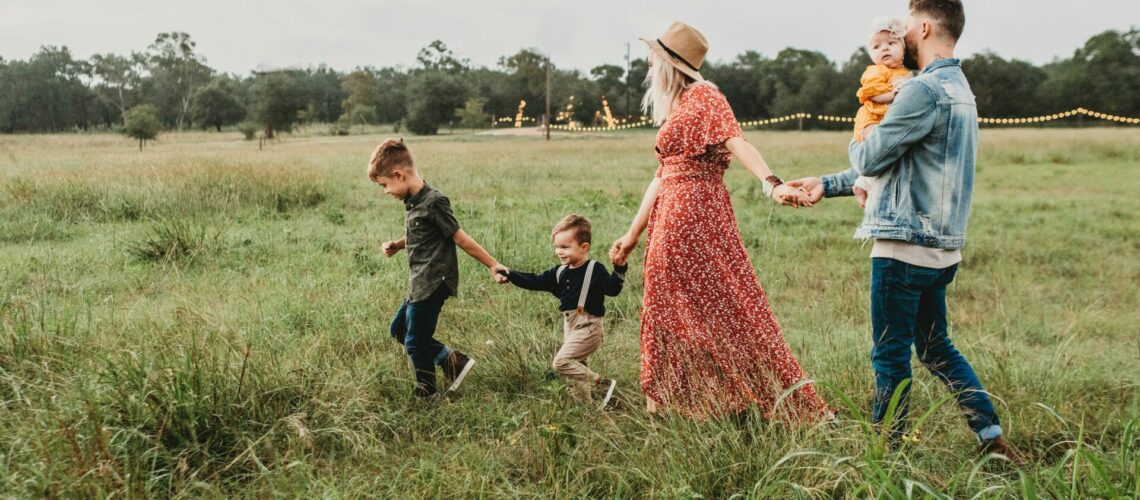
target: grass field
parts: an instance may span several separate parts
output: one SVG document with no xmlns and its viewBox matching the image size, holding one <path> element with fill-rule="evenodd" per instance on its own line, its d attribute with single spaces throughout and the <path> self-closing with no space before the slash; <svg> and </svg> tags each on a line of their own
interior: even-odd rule
<svg viewBox="0 0 1140 500">
<path fill-rule="evenodd" d="M 865 425 L 873 379 L 869 366 L 868 247 L 850 239 L 861 213 L 852 199 L 828 200 L 812 210 L 776 209 L 738 165 L 727 175 L 744 241 L 793 350 L 842 419 L 837 425 L 801 428 L 757 422 L 742 430 L 733 423 L 649 418 L 637 391 L 641 251 L 635 252 L 627 290 L 610 304 L 606 342 L 590 367 L 618 377 L 622 408 L 604 414 L 576 406 L 561 383 L 547 376 L 562 330 L 553 298 L 493 284 L 481 266 L 461 255 L 461 295 L 445 306 L 439 336 L 480 360 L 462 392 L 432 407 L 412 399 L 409 362 L 387 333 L 388 321 L 404 295 L 406 261 L 383 258 L 376 245 L 402 235 L 403 207 L 365 179 L 365 161 L 382 136 L 287 138 L 262 150 L 232 134 L 170 134 L 143 151 L 119 135 L 2 136 L 0 144 L 0 496 L 212 496 L 775 497 L 1140 497 L 1140 133 L 1140 129 L 983 130 L 976 195 L 964 263 L 950 294 L 952 335 L 995 397 L 1007 435 L 1035 464 L 1019 471 L 973 457 L 974 439 L 938 382 L 917 366 L 911 413 L 922 421 L 922 441 L 891 452 Z M 548 143 L 529 137 L 458 136 L 408 139 L 426 178 L 451 197 L 462 226 L 504 264 L 531 272 L 553 265 L 548 228 L 568 211 L 593 219 L 597 258 L 625 229 L 655 168 L 651 131 L 557 137 Z M 783 178 L 833 172 L 845 164 L 845 133 L 748 132 L 748 136 Z"/>
</svg>

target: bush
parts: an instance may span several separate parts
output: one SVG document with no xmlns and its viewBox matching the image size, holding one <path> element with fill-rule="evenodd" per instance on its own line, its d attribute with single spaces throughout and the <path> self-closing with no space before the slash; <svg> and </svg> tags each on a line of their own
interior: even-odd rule
<svg viewBox="0 0 1140 500">
<path fill-rule="evenodd" d="M 242 133 L 245 140 L 250 141 L 254 139 L 257 133 L 261 128 L 259 124 L 255 122 L 247 121 L 241 123 L 238 127 Z"/>
<path fill-rule="evenodd" d="M 128 247 L 128 253 L 140 262 L 159 263 L 194 263 L 216 246 L 218 234 L 209 234 L 204 226 L 195 225 L 183 220 L 167 219 L 155 223 L 146 237 Z"/>
<path fill-rule="evenodd" d="M 161 128 L 161 124 L 157 117 L 157 109 L 152 105 L 147 104 L 134 107 L 127 111 L 125 116 L 123 132 L 130 137 L 139 140 L 139 149 L 141 151 L 146 140 L 152 140 L 157 138 L 158 133 Z"/>
<path fill-rule="evenodd" d="M 460 120 L 460 126 L 464 128 L 475 129 L 487 128 L 491 119 L 490 115 L 484 112 L 484 100 L 477 98 L 469 98 L 463 107 L 455 111 L 455 117 Z"/>
</svg>

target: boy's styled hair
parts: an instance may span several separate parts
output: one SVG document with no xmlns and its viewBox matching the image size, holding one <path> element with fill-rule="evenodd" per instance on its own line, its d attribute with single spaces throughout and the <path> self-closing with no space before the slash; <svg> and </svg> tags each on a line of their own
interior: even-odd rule
<svg viewBox="0 0 1140 500">
<path fill-rule="evenodd" d="M 387 139 L 375 149 L 370 158 L 368 168 L 368 177 L 374 181 L 381 177 L 390 177 L 395 169 L 403 167 L 414 167 L 414 162 L 410 151 L 402 138 L 397 139 Z"/>
<path fill-rule="evenodd" d="M 551 234 L 551 238 L 560 233 L 569 230 L 573 230 L 575 238 L 580 244 L 585 243 L 591 243 L 592 237 L 591 224 L 589 220 L 577 214 L 570 214 L 561 219 L 553 228 Z"/>
<path fill-rule="evenodd" d="M 937 22 L 942 31 L 956 42 L 960 37 L 964 29 L 965 22 L 964 9 L 961 0 L 911 0 L 909 6 L 911 13 L 927 15 Z"/>
</svg>

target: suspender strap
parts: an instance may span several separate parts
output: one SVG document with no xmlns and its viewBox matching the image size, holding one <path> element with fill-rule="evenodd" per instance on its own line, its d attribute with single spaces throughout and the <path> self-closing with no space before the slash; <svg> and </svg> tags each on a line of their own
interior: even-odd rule
<svg viewBox="0 0 1140 500">
<path fill-rule="evenodd" d="M 596 262 L 591 259 L 587 265 L 585 277 L 583 281 L 581 290 L 577 306 L 577 312 L 580 313 L 584 312 L 584 308 L 587 298 L 592 278 L 593 270 Z"/>
</svg>

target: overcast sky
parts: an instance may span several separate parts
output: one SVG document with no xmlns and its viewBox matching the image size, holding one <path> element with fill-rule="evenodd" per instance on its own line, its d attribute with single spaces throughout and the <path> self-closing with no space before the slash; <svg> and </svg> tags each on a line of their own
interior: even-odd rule
<svg viewBox="0 0 1140 500">
<path fill-rule="evenodd" d="M 787 46 L 819 51 L 836 61 L 844 61 L 868 38 L 867 25 L 874 16 L 905 15 L 907 0 L 682 1 L 627 2 L 614 0 L 502 0 L 429 1 L 395 0 L 198 0 L 174 2 L 159 0 L 0 0 L 0 58 L 26 59 L 43 45 L 68 46 L 78 58 L 106 52 L 122 54 L 145 49 L 160 31 L 187 31 L 197 43 L 198 50 L 216 70 L 244 74 L 256 68 L 305 67 L 324 63 L 343 71 L 359 66 L 413 65 L 418 50 L 437 38 L 476 65 L 494 66 L 500 56 L 514 53 L 522 47 L 536 47 L 550 55 L 557 66 L 585 70 L 603 63 L 623 65 L 626 43 L 631 43 L 632 58 L 644 57 L 646 49 L 636 38 L 659 36 L 672 20 L 683 20 L 701 30 L 710 41 L 710 60 L 727 60 L 748 49 L 770 56 Z M 988 48 L 1007 58 L 1019 58 L 1039 64 L 1070 55 L 1092 35 L 1110 29 L 1125 31 L 1140 24 L 1140 0 L 966 0 L 967 26 L 957 54 L 962 57 Z"/>
</svg>

